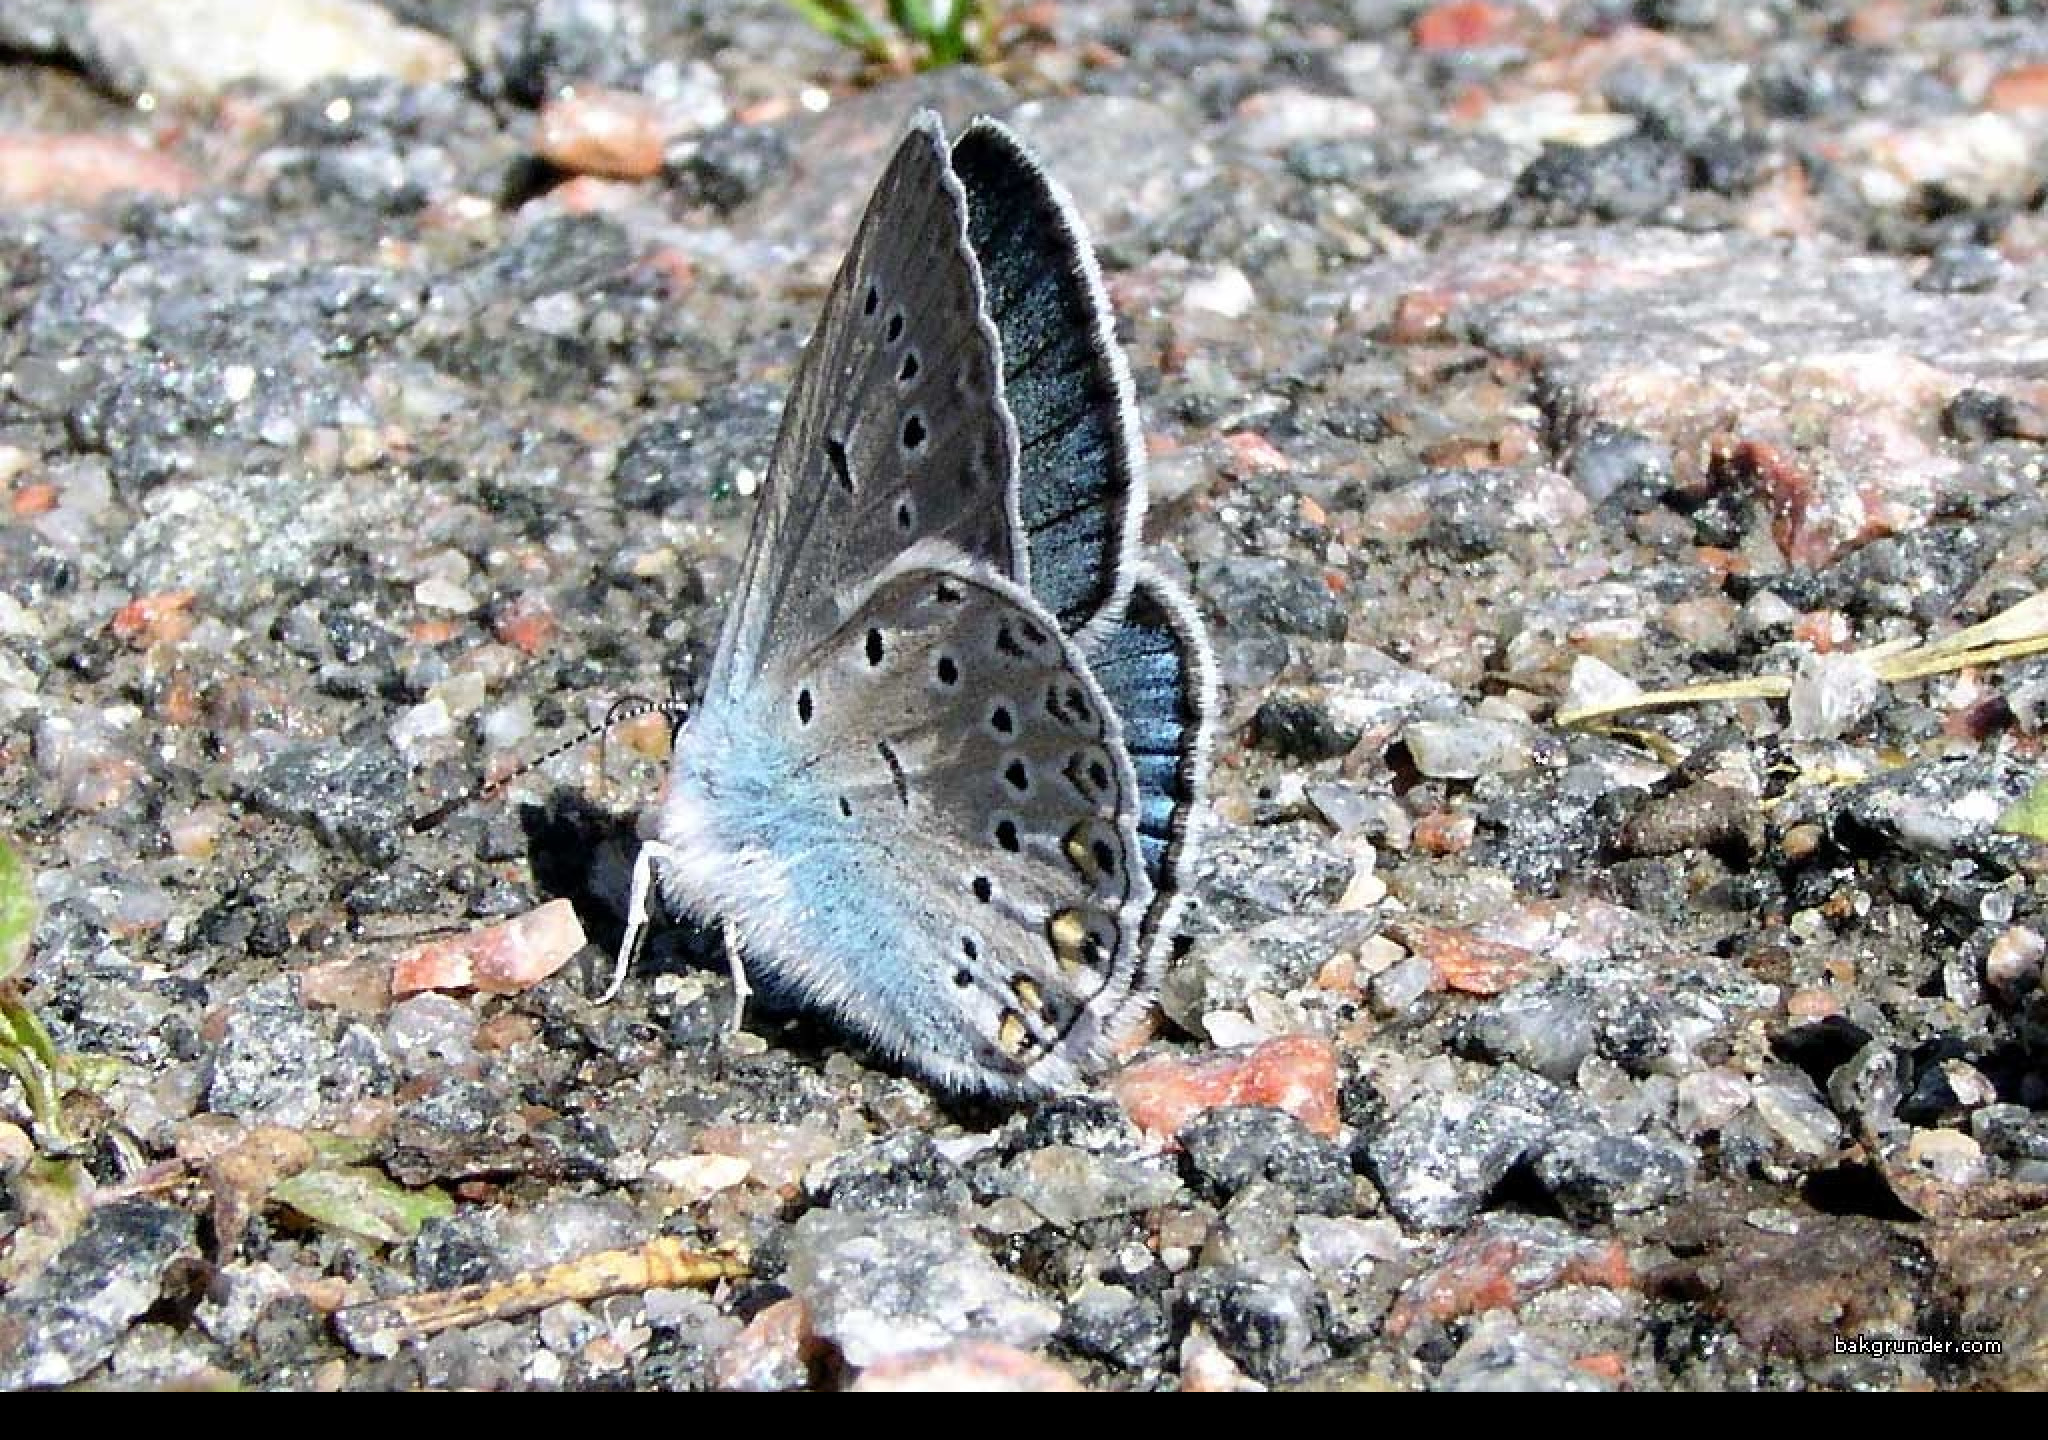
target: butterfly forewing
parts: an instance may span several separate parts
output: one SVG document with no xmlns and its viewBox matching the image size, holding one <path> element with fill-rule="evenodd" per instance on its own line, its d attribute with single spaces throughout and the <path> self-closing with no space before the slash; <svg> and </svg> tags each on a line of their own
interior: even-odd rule
<svg viewBox="0 0 2048 1440">
<path fill-rule="evenodd" d="M 969 127 L 955 144 L 952 161 L 968 199 L 970 238 L 1002 349 L 1004 399 L 1016 425 L 1019 448 L 1019 512 L 1029 552 L 1032 590 L 1069 633 L 1115 618 L 1131 583 L 1133 554 L 1144 512 L 1143 449 L 1128 372 L 1117 344 L 1109 305 L 1079 217 L 1058 187 L 1006 127 L 984 120 Z"/>
<path fill-rule="evenodd" d="M 1001 397 L 1001 352 L 967 239 L 965 202 L 935 118 L 924 117 L 900 145 L 868 206 L 799 366 L 771 460 L 734 603 L 711 677 L 712 686 L 747 684 L 768 655 L 812 641 L 838 624 L 846 595 L 913 546 L 937 542 L 1020 583 L 1029 576 L 1017 521 L 1015 429 Z"/>
</svg>

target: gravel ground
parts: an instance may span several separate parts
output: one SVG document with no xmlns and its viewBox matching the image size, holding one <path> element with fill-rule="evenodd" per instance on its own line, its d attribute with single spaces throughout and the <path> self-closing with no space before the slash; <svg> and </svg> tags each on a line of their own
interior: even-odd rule
<svg viewBox="0 0 2048 1440">
<path fill-rule="evenodd" d="M 60 1134 L 0 1083 L 0 1386 L 1706 1389 L 2048 1387 L 2048 849 L 1999 822 L 2040 777 L 2048 659 L 1886 682 L 1861 650 L 1935 640 L 2048 589 L 2048 23 L 2032 0 L 1356 0 L 1017 4 L 988 67 L 879 74 L 775 5 L 631 0 L 279 0 L 255 33 L 225 0 L 10 0 L 0 29 L 0 821 L 35 867 L 42 914 L 24 993 L 72 1061 Z M 804 1020 L 757 1011 L 734 1043 L 715 936 L 671 927 L 612 1005 L 593 1004 L 616 939 L 635 814 L 660 783 L 660 726 L 566 755 L 421 837 L 406 819 L 634 696 L 685 692 L 714 639 L 791 368 L 872 178 L 916 106 L 1005 116 L 1046 154 L 1097 233 L 1146 415 L 1155 517 L 1213 626 L 1226 693 L 1211 833 L 1152 1037 L 1102 1092 L 1007 1112 L 947 1105 Z M 354 1308 L 656 1240 L 730 1262 L 708 1288 L 673 1275 L 397 1341 Z M 1792 692 L 1559 725 L 1557 712 L 1621 692 L 1788 675 Z"/>
</svg>

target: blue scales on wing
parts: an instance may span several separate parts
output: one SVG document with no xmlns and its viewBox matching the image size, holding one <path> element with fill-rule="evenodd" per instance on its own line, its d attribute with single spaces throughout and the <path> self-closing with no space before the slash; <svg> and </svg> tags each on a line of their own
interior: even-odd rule
<svg viewBox="0 0 2048 1440">
<path fill-rule="evenodd" d="M 1019 509 L 1027 541 L 1032 590 L 1069 635 L 1114 618 L 1131 583 L 1133 553 L 1143 512 L 1142 445 L 1129 378 L 1116 342 L 1111 312 L 1080 220 L 1059 190 L 1006 128 L 981 120 L 963 132 L 952 150 L 952 167 L 967 196 L 968 235 L 1001 345 L 1003 395 L 1016 427 L 1019 450 Z"/>
<path fill-rule="evenodd" d="M 1086 645 L 1091 672 L 1118 715 L 1138 789 L 1137 831 L 1141 856 L 1155 894 L 1141 931 L 1141 949 L 1150 954 L 1154 938 L 1170 926 L 1181 888 L 1180 864 L 1200 802 L 1213 717 L 1214 693 L 1209 651 L 1189 601 L 1164 577 L 1141 565 L 1121 618 Z"/>
</svg>

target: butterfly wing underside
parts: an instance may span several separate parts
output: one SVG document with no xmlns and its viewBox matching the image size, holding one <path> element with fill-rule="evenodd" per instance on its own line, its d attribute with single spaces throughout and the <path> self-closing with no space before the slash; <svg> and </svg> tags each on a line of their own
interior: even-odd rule
<svg viewBox="0 0 2048 1440">
<path fill-rule="evenodd" d="M 883 1049 L 957 1085 L 1000 1092 L 1069 1084 L 1104 1058 L 1106 1017 L 1118 1011 L 1144 972 L 1140 933 L 1154 897 L 1138 836 L 1139 791 L 1115 711 L 1074 645 L 1028 591 L 984 570 L 906 568 L 882 577 L 837 631 L 776 676 L 776 688 L 795 697 L 780 724 L 803 805 L 821 821 L 800 864 L 802 893 L 833 897 L 769 942 L 785 979 Z"/>
<path fill-rule="evenodd" d="M 965 200 L 936 117 L 923 115 L 897 150 L 871 199 L 796 372 L 749 539 L 734 602 L 709 679 L 710 689 L 746 685 L 767 657 L 824 635 L 841 618 L 847 594 L 915 544 L 942 545 L 1013 580 L 1029 580 L 1016 511 L 1016 431 L 1001 396 L 999 346 L 967 239 Z"/>
<path fill-rule="evenodd" d="M 954 144 L 952 162 L 968 201 L 969 235 L 1002 351 L 1004 401 L 1017 427 L 1019 514 L 1029 554 L 1032 590 L 1069 633 L 1103 628 L 1119 614 L 1134 578 L 1134 558 L 1145 508 L 1144 451 L 1132 386 L 1115 333 L 1114 320 L 1083 223 L 1063 191 L 1008 128 L 986 119 L 971 124 Z"/>
<path fill-rule="evenodd" d="M 757 985 L 818 1011 L 946 1089 L 1017 1094 L 1070 1087 L 1094 1070 L 1154 991 L 1199 791 L 1212 705 L 1207 647 L 1191 605 L 1134 553 L 1144 506 L 1142 443 L 1099 277 L 1072 209 L 1008 130 L 980 121 L 948 152 L 936 117 L 922 116 L 894 155 L 863 218 L 799 365 L 704 702 L 679 741 L 658 828 L 664 890 L 675 907 L 725 920 Z"/>
</svg>

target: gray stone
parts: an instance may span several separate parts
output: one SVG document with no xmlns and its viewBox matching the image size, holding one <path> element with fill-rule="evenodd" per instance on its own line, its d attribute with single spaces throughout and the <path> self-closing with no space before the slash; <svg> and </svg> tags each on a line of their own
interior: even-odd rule
<svg viewBox="0 0 2048 1440">
<path fill-rule="evenodd" d="M 194 1242 L 196 1221 L 182 1209 L 131 1199 L 92 1209 L 78 1232 L 48 1266 L 0 1303 L 0 1390 L 54 1386 L 75 1382 L 109 1358 L 131 1322 L 158 1301 L 164 1269 Z"/>
<path fill-rule="evenodd" d="M 798 1220 L 791 1233 L 785 1284 L 810 1307 L 815 1329 L 856 1367 L 965 1340 L 985 1340 L 1029 1349 L 1056 1332 L 1061 1312 L 1022 1282 L 1002 1271 L 956 1221 L 923 1215 L 858 1213 L 812 1210 Z"/>
</svg>

